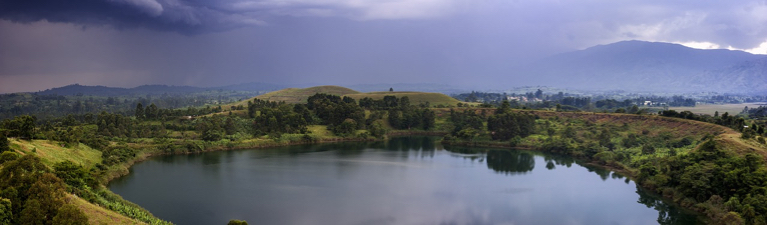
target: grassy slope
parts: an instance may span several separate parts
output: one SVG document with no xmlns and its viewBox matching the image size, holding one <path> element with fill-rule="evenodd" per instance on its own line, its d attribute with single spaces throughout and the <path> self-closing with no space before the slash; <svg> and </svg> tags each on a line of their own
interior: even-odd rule
<svg viewBox="0 0 767 225">
<path fill-rule="evenodd" d="M 69 148 L 61 145 L 54 141 L 44 140 L 33 140 L 31 141 L 15 139 L 10 139 L 12 148 L 17 150 L 22 154 L 33 154 L 41 158 L 45 164 L 52 167 L 56 163 L 68 160 L 88 168 L 101 161 L 101 152 L 82 144 Z"/>
<path fill-rule="evenodd" d="M 740 104 L 714 104 L 698 105 L 694 107 L 669 107 L 670 110 L 683 111 L 690 111 L 696 114 L 703 114 L 714 115 L 717 110 L 720 115 L 727 111 L 731 115 L 736 115 L 740 113 L 745 107 L 754 108 L 758 107 L 766 103 L 742 103 Z"/>
<path fill-rule="evenodd" d="M 284 101 L 287 103 L 305 103 L 308 97 L 317 93 L 324 93 L 342 96 L 347 96 L 358 100 L 367 97 L 378 100 L 388 95 L 392 95 L 400 98 L 404 96 L 408 96 L 412 105 L 417 105 L 422 103 L 429 102 L 431 106 L 436 106 L 440 105 L 447 106 L 455 106 L 459 103 L 471 105 L 479 105 L 479 103 L 473 103 L 463 102 L 441 93 L 417 92 L 376 92 L 362 93 L 348 88 L 337 86 L 318 86 L 307 88 L 289 88 L 260 95 L 249 99 L 234 103 L 221 105 L 224 110 L 223 112 L 210 114 L 205 116 L 218 115 L 229 115 L 231 107 L 242 106 L 247 106 L 247 102 L 257 99 L 273 101 Z M 232 114 L 242 115 L 246 114 L 248 110 L 231 110 Z"/>
<path fill-rule="evenodd" d="M 363 93 L 349 94 L 344 95 L 353 98 L 357 100 L 367 97 L 378 100 L 384 98 L 384 96 L 395 96 L 399 98 L 406 96 L 408 97 L 412 105 L 417 105 L 421 103 L 429 102 L 433 106 L 441 105 L 450 106 L 455 106 L 462 101 L 460 101 L 444 94 L 440 93 L 418 92 L 371 92 L 367 93 Z"/>
<path fill-rule="evenodd" d="M 44 140 L 31 140 L 31 141 L 15 139 L 9 139 L 13 149 L 22 154 L 33 154 L 41 158 L 42 162 L 51 168 L 56 163 L 68 160 L 88 168 L 101 161 L 101 152 L 82 144 L 76 146 L 68 147 L 63 146 L 54 141 Z M 76 205 L 89 217 L 89 224 L 144 224 L 144 223 L 131 219 L 118 213 L 93 204 L 69 193 L 66 200 Z"/>
<path fill-rule="evenodd" d="M 755 153 L 763 156 L 767 161 L 767 145 L 759 143 L 753 139 L 745 140 L 740 138 L 741 134 L 731 128 L 709 123 L 685 119 L 664 117 L 655 115 L 642 115 L 607 113 L 538 111 L 526 110 L 517 110 L 517 112 L 533 114 L 543 119 L 559 118 L 551 123 L 558 136 L 565 126 L 572 126 L 578 129 L 578 136 L 592 136 L 596 134 L 587 134 L 585 123 L 592 123 L 599 127 L 613 127 L 617 137 L 612 140 L 617 143 L 629 133 L 640 134 L 645 130 L 650 132 L 645 136 L 651 138 L 666 134 L 672 141 L 687 137 L 695 139 L 695 144 L 677 150 L 679 154 L 684 154 L 688 151 L 696 149 L 702 137 L 708 134 L 715 135 L 715 140 L 726 150 L 742 156 L 748 153 Z M 543 140 L 549 138 L 544 134 L 535 134 L 523 140 L 521 144 L 533 148 L 539 147 Z M 641 148 L 636 147 L 624 150 L 631 153 L 639 159 L 647 156 L 640 154 Z M 669 152 L 669 148 L 658 148 L 655 156 L 664 156 Z M 447 109 L 437 109 L 437 114 L 447 114 Z M 487 115 L 491 115 L 495 109 L 484 109 Z M 470 109 L 478 112 L 482 109 Z M 464 108 L 459 110 L 468 110 Z"/>
<path fill-rule="evenodd" d="M 79 209 L 87 215 L 89 220 L 89 224 L 145 224 L 145 223 L 126 217 L 120 214 L 110 210 L 100 207 L 69 193 L 66 198 L 68 202 L 75 204 Z"/>
<path fill-rule="evenodd" d="M 222 105 L 222 108 L 227 109 L 233 106 L 246 106 L 248 101 L 251 101 L 256 98 L 261 100 L 278 101 L 284 101 L 288 103 L 305 103 L 308 97 L 317 93 L 324 93 L 342 96 L 347 96 L 358 100 L 367 97 L 375 99 L 383 99 L 384 96 L 391 95 L 398 97 L 408 96 L 412 104 L 416 105 L 422 103 L 428 102 L 433 106 L 439 105 L 452 106 L 456 106 L 460 101 L 441 93 L 417 92 L 376 92 L 362 93 L 348 88 L 337 86 L 317 86 L 303 89 L 295 88 L 289 88 L 260 95 L 250 99 L 230 104 Z"/>
<path fill-rule="evenodd" d="M 739 155 L 750 153 L 761 154 L 767 161 L 767 145 L 761 144 L 753 140 L 744 140 L 740 138 L 741 134 L 731 128 L 709 123 L 685 119 L 664 117 L 655 115 L 642 115 L 607 113 L 577 112 L 560 112 L 536 110 L 514 110 L 520 113 L 530 113 L 543 119 L 560 118 L 557 122 L 551 124 L 558 134 L 567 126 L 572 126 L 579 130 L 579 137 L 586 133 L 584 123 L 592 123 L 600 127 L 608 126 L 613 127 L 618 136 L 625 136 L 630 133 L 641 134 L 644 129 L 650 132 L 645 136 L 652 137 L 659 135 L 667 135 L 673 140 L 688 137 L 698 140 L 707 134 L 715 135 L 717 142 L 726 149 Z M 536 134 L 524 139 L 522 144 L 532 148 L 538 147 L 544 139 L 548 138 L 545 134 Z M 495 109 L 469 108 L 460 108 L 455 111 L 474 110 L 479 114 L 482 110 L 488 115 L 492 115 Z M 447 115 L 450 109 L 435 109 L 438 115 Z M 627 149 L 639 156 L 639 148 Z M 658 154 L 665 154 L 668 149 L 659 149 Z M 699 142 L 687 148 L 695 148 Z M 618 142 L 621 138 L 615 138 L 613 142 Z M 625 128 L 617 128 L 625 124 Z M 595 134 L 585 134 L 589 136 Z M 545 133 L 545 131 L 538 132 Z"/>
</svg>

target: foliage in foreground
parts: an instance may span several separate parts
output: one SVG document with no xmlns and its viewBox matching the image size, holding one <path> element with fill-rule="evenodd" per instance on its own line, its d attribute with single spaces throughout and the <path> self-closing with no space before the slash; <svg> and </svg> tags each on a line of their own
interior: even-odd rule
<svg viewBox="0 0 767 225">
<path fill-rule="evenodd" d="M 639 168 L 638 179 L 643 186 L 656 190 L 688 207 L 692 206 L 705 213 L 717 223 L 729 223 L 741 220 L 747 224 L 767 224 L 767 169 L 762 157 L 751 153 L 744 156 L 739 156 L 723 150 L 715 140 L 710 140 L 700 145 L 698 149 L 687 154 L 652 160 L 643 160 Z"/>
<path fill-rule="evenodd" d="M 65 183 L 60 179 L 45 165 L 36 157 L 32 155 L 26 155 L 21 157 L 11 152 L 4 152 L 2 156 L 3 160 L 0 171 L 0 223 L 5 224 L 87 224 L 87 217 L 75 206 L 65 201 Z"/>
</svg>

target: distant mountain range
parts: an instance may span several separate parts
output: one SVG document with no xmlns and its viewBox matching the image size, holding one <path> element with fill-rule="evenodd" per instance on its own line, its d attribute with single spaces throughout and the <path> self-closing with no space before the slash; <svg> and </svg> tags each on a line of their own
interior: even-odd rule
<svg viewBox="0 0 767 225">
<path fill-rule="evenodd" d="M 606 45 L 601 45 L 582 50 L 555 55 L 515 69 L 511 74 L 530 84 L 589 90 L 619 90 L 649 92 L 709 92 L 755 94 L 767 94 L 767 56 L 751 54 L 743 51 L 721 50 L 707 50 L 695 49 L 676 44 L 639 41 L 623 41 Z M 513 80 L 503 83 L 515 83 Z"/>
<path fill-rule="evenodd" d="M 109 87 L 103 86 L 90 86 L 75 84 L 50 89 L 43 91 L 37 92 L 37 94 L 44 95 L 79 95 L 110 96 L 149 95 L 174 94 L 184 94 L 215 90 L 239 91 L 262 92 L 275 91 L 291 87 L 303 87 L 308 85 L 286 85 L 266 83 L 253 82 L 248 83 L 206 88 L 189 86 L 149 85 L 144 85 L 132 88 Z M 396 84 L 373 84 L 351 85 L 351 88 L 359 89 L 366 92 L 377 91 L 388 91 L 390 87 L 398 91 L 409 91 L 438 92 L 447 94 L 464 92 L 466 91 L 453 86 L 445 85 L 423 83 L 413 84 L 398 83 Z"/>
<path fill-rule="evenodd" d="M 503 77 L 477 81 L 483 84 L 480 90 L 504 90 L 529 85 L 536 86 L 540 85 L 574 90 L 593 91 L 621 90 L 629 92 L 654 93 L 679 93 L 712 92 L 738 94 L 767 94 L 767 55 L 758 55 L 740 51 L 718 49 L 714 50 L 702 50 L 669 43 L 637 41 L 623 41 L 610 44 L 596 46 L 582 50 L 564 53 L 541 59 L 529 64 L 512 69 Z M 120 88 L 100 86 L 85 86 L 76 84 L 42 91 L 37 94 L 120 96 L 118 95 L 173 94 L 181 94 L 212 90 L 251 91 L 273 91 L 291 87 L 303 87 L 307 85 L 285 85 L 253 82 L 249 83 L 207 88 L 185 86 L 145 85 L 133 88 Z M 422 91 L 448 93 L 466 92 L 477 87 L 464 87 L 439 84 L 420 83 L 416 84 L 397 83 L 393 84 L 369 84 L 349 85 L 349 87 L 363 91 L 387 91 L 390 87 L 397 91 Z"/>
<path fill-rule="evenodd" d="M 180 86 L 158 85 L 144 85 L 132 88 L 109 87 L 103 86 L 90 86 L 75 84 L 50 89 L 43 91 L 37 92 L 37 94 L 44 95 L 82 95 L 105 96 L 150 95 L 175 94 L 186 94 L 214 90 L 245 91 L 270 91 L 279 90 L 287 87 L 283 85 L 253 82 L 255 83 L 248 83 L 216 87 L 202 88 L 204 87 Z"/>
</svg>

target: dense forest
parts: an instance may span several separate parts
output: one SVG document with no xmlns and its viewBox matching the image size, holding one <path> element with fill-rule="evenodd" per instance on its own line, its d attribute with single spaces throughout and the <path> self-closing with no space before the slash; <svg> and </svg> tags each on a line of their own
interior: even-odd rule
<svg viewBox="0 0 767 225">
<path fill-rule="evenodd" d="M 258 95 L 262 92 L 214 90 L 216 91 L 204 91 L 188 93 L 168 93 L 152 94 L 147 93 L 128 95 L 88 95 L 76 94 L 72 95 L 46 94 L 46 92 L 30 93 L 16 93 L 0 95 L 0 119 L 11 119 L 16 116 L 25 115 L 32 115 L 42 121 L 51 120 L 69 115 L 97 114 L 101 112 L 106 112 L 127 115 L 132 115 L 134 107 L 138 104 L 148 106 L 153 103 L 157 108 L 174 109 L 191 107 L 195 108 L 238 101 L 245 99 L 253 95 Z"/>
</svg>

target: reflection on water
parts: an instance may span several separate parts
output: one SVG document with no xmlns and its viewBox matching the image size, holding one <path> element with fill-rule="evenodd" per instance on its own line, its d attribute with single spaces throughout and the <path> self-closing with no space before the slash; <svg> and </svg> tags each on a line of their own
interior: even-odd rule
<svg viewBox="0 0 767 225">
<path fill-rule="evenodd" d="M 512 150 L 505 151 L 505 150 L 488 151 L 487 153 L 486 160 L 488 168 L 507 174 L 524 174 L 528 172 L 533 170 L 535 166 L 535 161 L 533 155 L 527 152 L 518 151 Z"/>
<path fill-rule="evenodd" d="M 596 167 L 580 164 L 572 158 L 527 151 L 479 148 L 443 147 L 432 137 L 403 137 L 384 142 L 358 142 L 280 147 L 276 148 L 158 157 L 135 165 L 131 173 L 110 183 L 110 189 L 126 198 L 150 210 L 153 214 L 178 224 L 222 224 L 231 219 L 244 219 L 253 224 L 574 224 L 697 224 L 696 216 L 679 210 L 656 197 L 645 192 L 624 176 Z"/>
<path fill-rule="evenodd" d="M 654 209 L 658 211 L 658 215 L 657 220 L 658 224 L 667 225 L 680 224 L 689 223 L 695 221 L 689 214 L 683 212 L 681 209 L 674 207 L 663 201 L 656 195 L 647 192 L 638 187 L 637 188 L 636 192 L 639 196 L 638 203 L 644 204 L 646 207 Z"/>
</svg>

